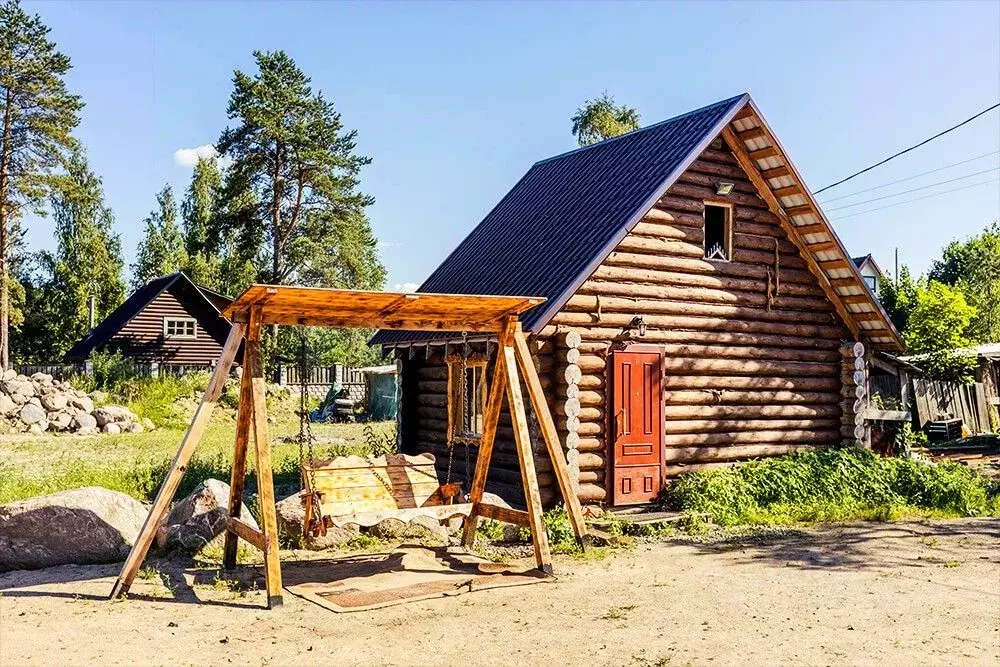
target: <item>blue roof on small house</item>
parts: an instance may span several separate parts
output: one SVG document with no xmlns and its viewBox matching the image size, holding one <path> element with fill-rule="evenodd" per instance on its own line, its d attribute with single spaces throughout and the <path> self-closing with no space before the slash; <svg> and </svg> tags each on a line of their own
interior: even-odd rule
<svg viewBox="0 0 1000 667">
<path fill-rule="evenodd" d="M 522 315 L 523 326 L 531 332 L 540 329 L 687 167 L 719 133 L 750 97 L 742 94 L 638 130 L 535 163 L 521 179 L 416 291 L 420 292 L 541 296 L 549 301 Z M 373 336 L 372 344 L 388 344 L 442 337 L 442 332 L 382 331 Z"/>
</svg>

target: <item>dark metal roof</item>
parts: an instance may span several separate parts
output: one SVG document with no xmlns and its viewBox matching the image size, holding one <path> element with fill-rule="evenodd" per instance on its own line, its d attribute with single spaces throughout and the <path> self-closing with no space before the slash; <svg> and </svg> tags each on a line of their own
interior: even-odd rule
<svg viewBox="0 0 1000 667">
<path fill-rule="evenodd" d="M 200 296 L 216 316 L 222 308 L 231 301 L 229 297 L 195 284 L 182 271 L 153 279 L 137 290 L 117 308 L 103 320 L 86 336 L 75 344 L 66 355 L 69 359 L 87 359 L 94 350 L 103 346 L 119 331 L 158 296 L 180 281 L 186 289 L 178 290 L 178 294 L 192 294 Z M 227 333 L 231 324 L 219 316 L 220 323 L 207 319 L 201 323 L 211 334 L 216 335 Z"/>
<path fill-rule="evenodd" d="M 547 303 L 522 315 L 523 326 L 531 332 L 541 328 L 675 180 L 723 128 L 750 97 L 743 94 L 618 137 L 537 162 L 419 288 L 418 292 L 546 296 Z M 443 337 L 441 332 L 378 331 L 370 343 L 385 345 Z"/>
</svg>

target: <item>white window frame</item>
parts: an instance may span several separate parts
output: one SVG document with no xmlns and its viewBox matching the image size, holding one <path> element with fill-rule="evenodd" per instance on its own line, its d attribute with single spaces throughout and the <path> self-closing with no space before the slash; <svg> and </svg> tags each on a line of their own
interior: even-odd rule
<svg viewBox="0 0 1000 667">
<path fill-rule="evenodd" d="M 163 334 L 164 338 L 175 339 L 197 339 L 197 320 L 194 318 L 172 317 L 163 317 Z M 190 324 L 191 333 L 169 333 L 170 324 L 177 324 L 182 322 L 186 330 Z"/>
<path fill-rule="evenodd" d="M 709 261 L 720 261 L 731 262 L 733 255 L 734 219 L 734 213 L 733 204 L 729 202 L 725 202 L 709 200 L 704 200 L 703 205 L 703 258 Z M 726 244 L 726 258 L 708 257 L 707 252 L 707 207 L 710 206 L 726 209 Z"/>
</svg>

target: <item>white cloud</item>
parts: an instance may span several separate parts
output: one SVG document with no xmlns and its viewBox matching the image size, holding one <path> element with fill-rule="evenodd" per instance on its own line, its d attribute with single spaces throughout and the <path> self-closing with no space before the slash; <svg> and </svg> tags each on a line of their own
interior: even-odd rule
<svg viewBox="0 0 1000 667">
<path fill-rule="evenodd" d="M 406 283 L 396 284 L 393 287 L 393 291 L 398 292 L 414 292 L 418 289 L 419 285 L 413 282 L 404 282 Z"/>
<path fill-rule="evenodd" d="M 177 165 L 185 167 L 194 167 L 197 163 L 199 159 L 208 159 L 217 157 L 218 152 L 214 146 L 210 144 L 206 144 L 192 148 L 184 148 L 176 150 L 173 155 L 174 161 Z"/>
</svg>

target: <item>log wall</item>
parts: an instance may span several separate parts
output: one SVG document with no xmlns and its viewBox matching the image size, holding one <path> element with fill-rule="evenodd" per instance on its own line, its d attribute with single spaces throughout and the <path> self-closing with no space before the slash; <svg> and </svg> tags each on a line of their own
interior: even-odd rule
<svg viewBox="0 0 1000 667">
<path fill-rule="evenodd" d="M 742 460 L 837 444 L 853 438 L 853 358 L 848 359 L 850 334 L 795 247 L 727 149 L 707 149 L 530 343 L 565 451 L 576 491 L 583 503 L 608 503 L 608 402 L 606 376 L 610 349 L 628 343 L 623 334 L 634 316 L 641 313 L 648 326 L 646 336 L 632 341 L 661 346 L 665 352 L 664 399 L 665 462 L 667 475 L 727 465 Z M 421 352 L 404 362 L 404 375 L 416 376 L 417 391 L 403 397 L 403 423 L 411 441 L 406 450 L 434 452 L 443 478 L 447 457 L 447 367 L 439 347 L 428 359 Z M 487 489 L 520 506 L 523 500 L 509 415 L 502 414 Z M 704 200 L 733 203 L 732 261 L 708 261 L 703 258 Z M 548 458 L 536 432 L 532 434 L 543 499 L 550 503 L 559 497 Z M 721 178 L 736 184 L 730 197 L 716 197 L 714 184 Z M 456 449 L 453 478 L 464 476 L 464 450 Z"/>
<path fill-rule="evenodd" d="M 576 380 L 565 391 L 573 393 L 573 403 L 556 417 L 563 429 L 572 428 L 580 498 L 585 503 L 608 502 L 608 449 L 606 440 L 609 408 L 606 381 L 609 350 L 635 315 L 641 314 L 649 327 L 643 339 L 633 334 L 632 341 L 660 346 L 665 350 L 664 403 L 665 457 L 667 476 L 718 466 L 753 457 L 778 455 L 801 449 L 835 445 L 853 435 L 853 415 L 842 410 L 853 387 L 842 383 L 846 372 L 840 346 L 849 334 L 801 256 L 728 150 L 709 149 L 701 156 L 570 299 L 542 333 L 548 341 L 542 349 L 549 352 L 547 373 Z M 704 260 L 703 201 L 726 201 L 733 205 L 732 262 Z M 729 197 L 716 197 L 713 184 L 721 178 L 736 184 Z M 580 339 L 572 352 L 558 342 L 569 334 Z"/>
</svg>

